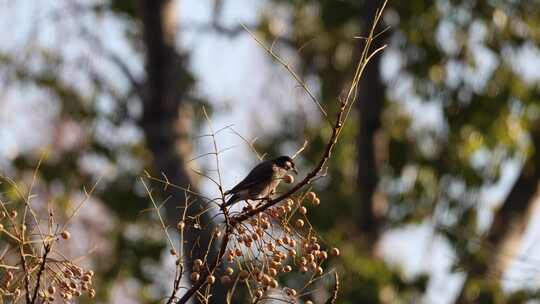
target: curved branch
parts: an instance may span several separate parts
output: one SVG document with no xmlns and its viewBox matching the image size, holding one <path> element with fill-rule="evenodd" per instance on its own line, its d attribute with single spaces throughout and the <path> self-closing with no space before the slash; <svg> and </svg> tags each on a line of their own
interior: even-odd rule
<svg viewBox="0 0 540 304">
<path fill-rule="evenodd" d="M 332 295 L 329 297 L 325 303 L 326 304 L 335 304 L 337 299 L 340 284 L 339 279 L 339 277 L 337 272 L 334 273 L 335 282 L 334 287 L 332 291 Z"/>
</svg>

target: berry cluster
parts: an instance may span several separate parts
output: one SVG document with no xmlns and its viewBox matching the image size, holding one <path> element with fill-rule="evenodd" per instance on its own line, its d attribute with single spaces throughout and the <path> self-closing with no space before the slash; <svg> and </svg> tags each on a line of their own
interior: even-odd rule
<svg viewBox="0 0 540 304">
<path fill-rule="evenodd" d="M 328 251 L 324 249 L 320 239 L 312 228 L 308 218 L 308 204 L 315 207 L 320 205 L 320 200 L 314 192 L 309 192 L 296 198 L 289 198 L 257 214 L 245 221 L 237 223 L 232 232 L 228 236 L 229 240 L 223 263 L 216 271 L 205 271 L 208 263 L 200 259 L 193 260 L 191 277 L 192 281 L 197 282 L 203 280 L 210 285 L 216 283 L 216 275 L 219 276 L 219 283 L 226 285 L 239 282 L 244 283 L 249 289 L 252 300 L 256 301 L 264 298 L 277 289 L 281 290 L 283 295 L 292 298 L 299 298 L 305 294 L 310 284 L 325 275 L 324 264 L 331 255 L 338 256 L 340 251 L 336 248 L 332 248 Z M 285 276 L 291 276 L 296 274 L 303 276 L 309 282 L 298 290 L 291 287 L 281 287 L 281 282 L 285 282 Z M 255 209 L 250 204 L 243 209 L 242 213 L 251 212 Z"/>
<path fill-rule="evenodd" d="M 56 233 L 51 227 L 56 226 L 52 212 L 49 212 L 48 225 L 47 231 L 34 223 L 39 221 L 36 211 L 30 208 L 25 213 L 31 214 L 34 221 L 24 220 L 22 215 L 15 209 L 8 209 L 8 204 L 0 199 L 0 228 L 0 235 L 6 242 L 6 248 L 0 258 L 0 299 L 8 299 L 10 303 L 52 303 L 58 300 L 64 303 L 70 303 L 85 294 L 92 298 L 96 297 L 96 292 L 92 287 L 92 281 L 95 273 L 91 270 L 86 270 L 68 259 L 55 248 L 59 243 L 71 240 L 71 234 L 67 229 Z"/>
<path fill-rule="evenodd" d="M 48 267 L 49 278 L 47 287 L 37 293 L 44 302 L 53 303 L 58 296 L 66 303 L 75 298 L 80 297 L 85 293 L 91 298 L 95 298 L 96 292 L 92 287 L 92 280 L 94 276 L 94 272 L 91 270 L 86 271 L 80 267 L 68 261 L 58 263 L 51 263 Z"/>
</svg>

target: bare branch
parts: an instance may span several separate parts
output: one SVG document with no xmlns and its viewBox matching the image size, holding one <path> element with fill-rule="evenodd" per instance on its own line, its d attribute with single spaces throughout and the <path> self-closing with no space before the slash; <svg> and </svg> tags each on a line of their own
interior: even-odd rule
<svg viewBox="0 0 540 304">
<path fill-rule="evenodd" d="M 53 245 L 49 243 L 49 244 L 44 245 L 44 252 L 42 256 L 42 260 L 40 264 L 36 279 L 36 284 L 32 298 L 30 303 L 34 304 L 36 302 L 40 286 L 41 278 L 44 272 L 46 266 L 48 254 L 50 253 L 52 246 Z"/>
<path fill-rule="evenodd" d="M 327 299 L 326 304 L 335 304 L 337 299 L 340 284 L 339 279 L 339 277 L 337 272 L 334 272 L 334 276 L 335 282 L 331 297 Z"/>
<path fill-rule="evenodd" d="M 288 63 L 277 54 L 273 50 L 267 46 L 257 37 L 244 25 L 241 25 L 259 45 L 273 58 L 284 67 L 303 89 L 317 106 L 322 115 L 330 122 L 328 119 L 328 115 L 326 111 L 318 100 L 308 87 L 305 82 L 300 79 L 300 78 Z"/>
</svg>

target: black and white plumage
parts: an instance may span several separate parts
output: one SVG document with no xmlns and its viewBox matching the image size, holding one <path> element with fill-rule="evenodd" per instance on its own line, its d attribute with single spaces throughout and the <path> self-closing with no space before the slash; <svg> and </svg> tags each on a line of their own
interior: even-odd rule
<svg viewBox="0 0 540 304">
<path fill-rule="evenodd" d="M 290 169 L 296 174 L 295 164 L 291 158 L 287 156 L 280 156 L 280 157 L 262 162 L 253 168 L 243 180 L 231 189 L 223 193 L 226 195 L 232 195 L 227 201 L 224 206 L 225 207 L 229 206 L 239 201 L 260 199 L 269 197 L 275 190 L 280 182 Z"/>
</svg>

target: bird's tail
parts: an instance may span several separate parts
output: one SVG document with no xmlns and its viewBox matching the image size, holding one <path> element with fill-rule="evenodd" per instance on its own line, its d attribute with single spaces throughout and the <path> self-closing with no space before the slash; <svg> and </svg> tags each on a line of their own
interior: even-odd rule
<svg viewBox="0 0 540 304">
<path fill-rule="evenodd" d="M 239 197 L 235 194 L 229 198 L 223 205 L 223 207 L 227 207 L 235 203 L 240 200 L 240 197 Z"/>
</svg>

